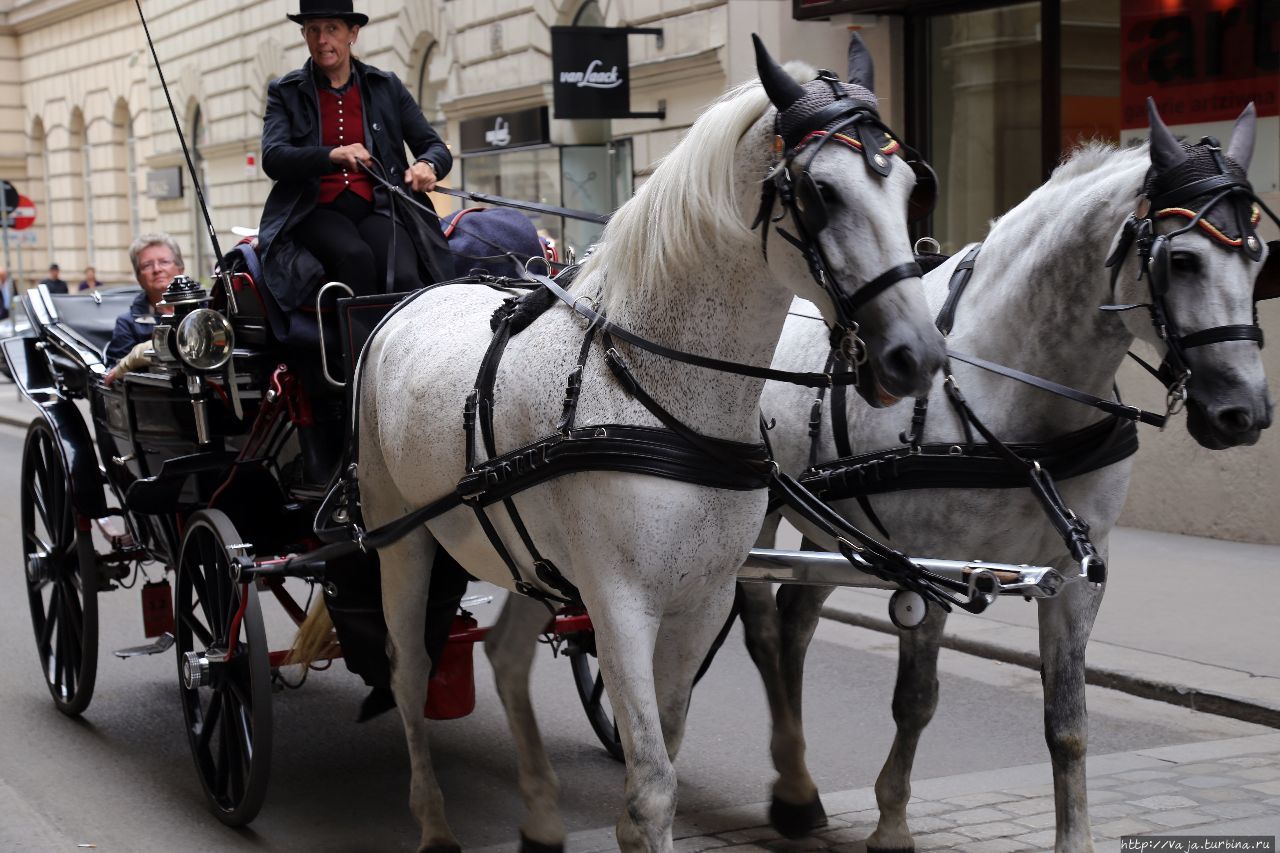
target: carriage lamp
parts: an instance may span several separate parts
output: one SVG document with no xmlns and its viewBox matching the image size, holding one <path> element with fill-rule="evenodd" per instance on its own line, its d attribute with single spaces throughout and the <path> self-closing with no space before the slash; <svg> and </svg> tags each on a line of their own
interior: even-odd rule
<svg viewBox="0 0 1280 853">
<path fill-rule="evenodd" d="M 186 367 L 199 372 L 215 371 L 223 367 L 231 357 L 234 347 L 234 335 L 229 321 L 218 311 L 208 308 L 210 296 L 199 284 L 187 276 L 179 275 L 172 280 L 165 292 L 162 304 L 173 306 L 173 315 L 160 317 L 153 338 L 154 349 L 162 361 L 178 360 Z"/>
<path fill-rule="evenodd" d="M 198 308 L 185 316 L 178 324 L 174 338 L 174 348 L 179 359 L 187 366 L 196 370 L 209 371 L 217 370 L 224 366 L 231 357 L 234 345 L 234 334 L 230 323 L 220 312 L 208 308 Z"/>
</svg>

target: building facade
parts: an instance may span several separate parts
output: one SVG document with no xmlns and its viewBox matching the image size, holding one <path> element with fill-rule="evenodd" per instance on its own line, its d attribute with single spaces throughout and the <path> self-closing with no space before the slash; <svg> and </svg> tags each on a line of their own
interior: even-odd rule
<svg viewBox="0 0 1280 853">
<path fill-rule="evenodd" d="M 1185 121 L 1174 119 L 1175 130 L 1224 133 L 1220 108 L 1195 107 L 1215 95 L 1207 77 L 1224 77 L 1227 93 L 1247 91 L 1267 100 L 1251 177 L 1273 207 L 1280 207 L 1280 73 L 1270 64 L 1280 45 L 1276 4 L 1262 0 L 1037 0 L 1029 3 L 899 0 L 357 0 L 371 20 L 356 45 L 360 58 L 399 75 L 454 150 L 451 186 L 603 212 L 623 203 L 705 106 L 729 86 L 755 76 L 750 33 L 761 33 L 777 58 L 798 58 L 843 72 L 849 29 L 859 29 L 876 62 L 881 114 L 932 160 L 942 178 L 942 205 L 926 228 L 950 250 L 982 236 L 989 220 L 1025 196 L 1077 140 L 1094 136 L 1123 142 L 1144 132 L 1131 107 L 1149 81 L 1130 72 L 1153 54 L 1187 80 Z M 161 228 L 180 239 L 192 274 L 206 275 L 216 255 L 133 0 L 0 0 L 0 171 L 35 207 L 32 227 L 8 232 L 6 265 L 30 284 L 56 261 L 73 285 L 88 264 L 107 282 L 132 281 L 125 249 L 135 233 Z M 268 82 L 303 63 L 307 55 L 298 27 L 286 19 L 297 0 L 143 0 L 150 30 L 221 247 L 236 241 L 232 226 L 256 226 L 271 183 L 259 169 L 261 124 Z M 1255 447 L 1217 454 L 1195 448 L 1181 427 L 1146 437 L 1126 520 L 1142 526 L 1280 543 L 1280 427 Z M 551 27 L 635 27 L 662 31 L 629 37 L 631 109 L 653 117 L 557 120 L 552 100 Z M 579 223 L 543 216 L 537 225 L 563 245 L 582 250 L 599 232 Z M 1147 396 L 1145 380 L 1125 372 L 1126 392 Z M 1280 327 L 1280 305 L 1265 305 L 1263 326 Z M 1265 351 L 1271 377 L 1280 377 L 1280 355 Z M 456 203 L 440 196 L 438 210 Z"/>
</svg>

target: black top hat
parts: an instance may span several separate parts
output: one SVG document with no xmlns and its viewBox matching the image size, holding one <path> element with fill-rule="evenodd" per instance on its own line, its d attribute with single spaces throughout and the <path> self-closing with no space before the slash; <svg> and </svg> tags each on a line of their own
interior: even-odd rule
<svg viewBox="0 0 1280 853">
<path fill-rule="evenodd" d="M 300 24 L 309 19 L 324 18 L 336 18 L 344 20 L 349 24 L 363 26 L 367 24 L 369 19 L 367 15 L 354 12 L 352 0 L 300 0 L 300 10 L 298 14 L 287 14 L 288 19 Z"/>
</svg>

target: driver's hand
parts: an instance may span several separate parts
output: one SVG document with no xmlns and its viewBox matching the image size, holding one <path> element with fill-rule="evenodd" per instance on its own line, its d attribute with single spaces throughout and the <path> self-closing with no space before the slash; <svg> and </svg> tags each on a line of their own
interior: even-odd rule
<svg viewBox="0 0 1280 853">
<path fill-rule="evenodd" d="M 372 165 L 372 156 L 362 143 L 354 143 L 349 145 L 341 146 L 331 150 L 329 157 L 331 162 L 336 166 L 358 172 L 359 164 Z"/>
<path fill-rule="evenodd" d="M 434 168 L 429 162 L 419 160 L 412 164 L 404 175 L 405 184 L 410 184 L 414 192 L 431 192 L 437 184 L 437 178 Z"/>
</svg>

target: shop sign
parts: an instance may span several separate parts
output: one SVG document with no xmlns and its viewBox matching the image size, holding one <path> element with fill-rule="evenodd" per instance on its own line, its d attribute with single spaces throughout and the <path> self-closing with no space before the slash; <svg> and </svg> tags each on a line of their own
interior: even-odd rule
<svg viewBox="0 0 1280 853">
<path fill-rule="evenodd" d="M 638 34 L 662 36 L 660 29 L 588 27 L 551 27 L 554 106 L 556 119 L 582 119 L 654 117 L 651 113 L 637 114 L 631 112 L 628 36 Z"/>
<path fill-rule="evenodd" d="M 147 175 L 147 196 L 156 200 L 165 200 L 181 198 L 183 194 L 182 169 L 178 166 L 149 171 Z"/>
<path fill-rule="evenodd" d="M 464 120 L 460 123 L 461 153 L 471 153 L 501 150 L 550 143 L 548 108 L 543 106 L 535 108 Z"/>
<path fill-rule="evenodd" d="M 1233 120 L 1252 100 L 1261 116 L 1280 116 L 1280 3 L 1269 0 L 1121 0 L 1121 70 L 1122 126 L 1127 129 L 1147 128 L 1146 97 L 1154 97 L 1163 119 L 1171 126 Z"/>
</svg>

